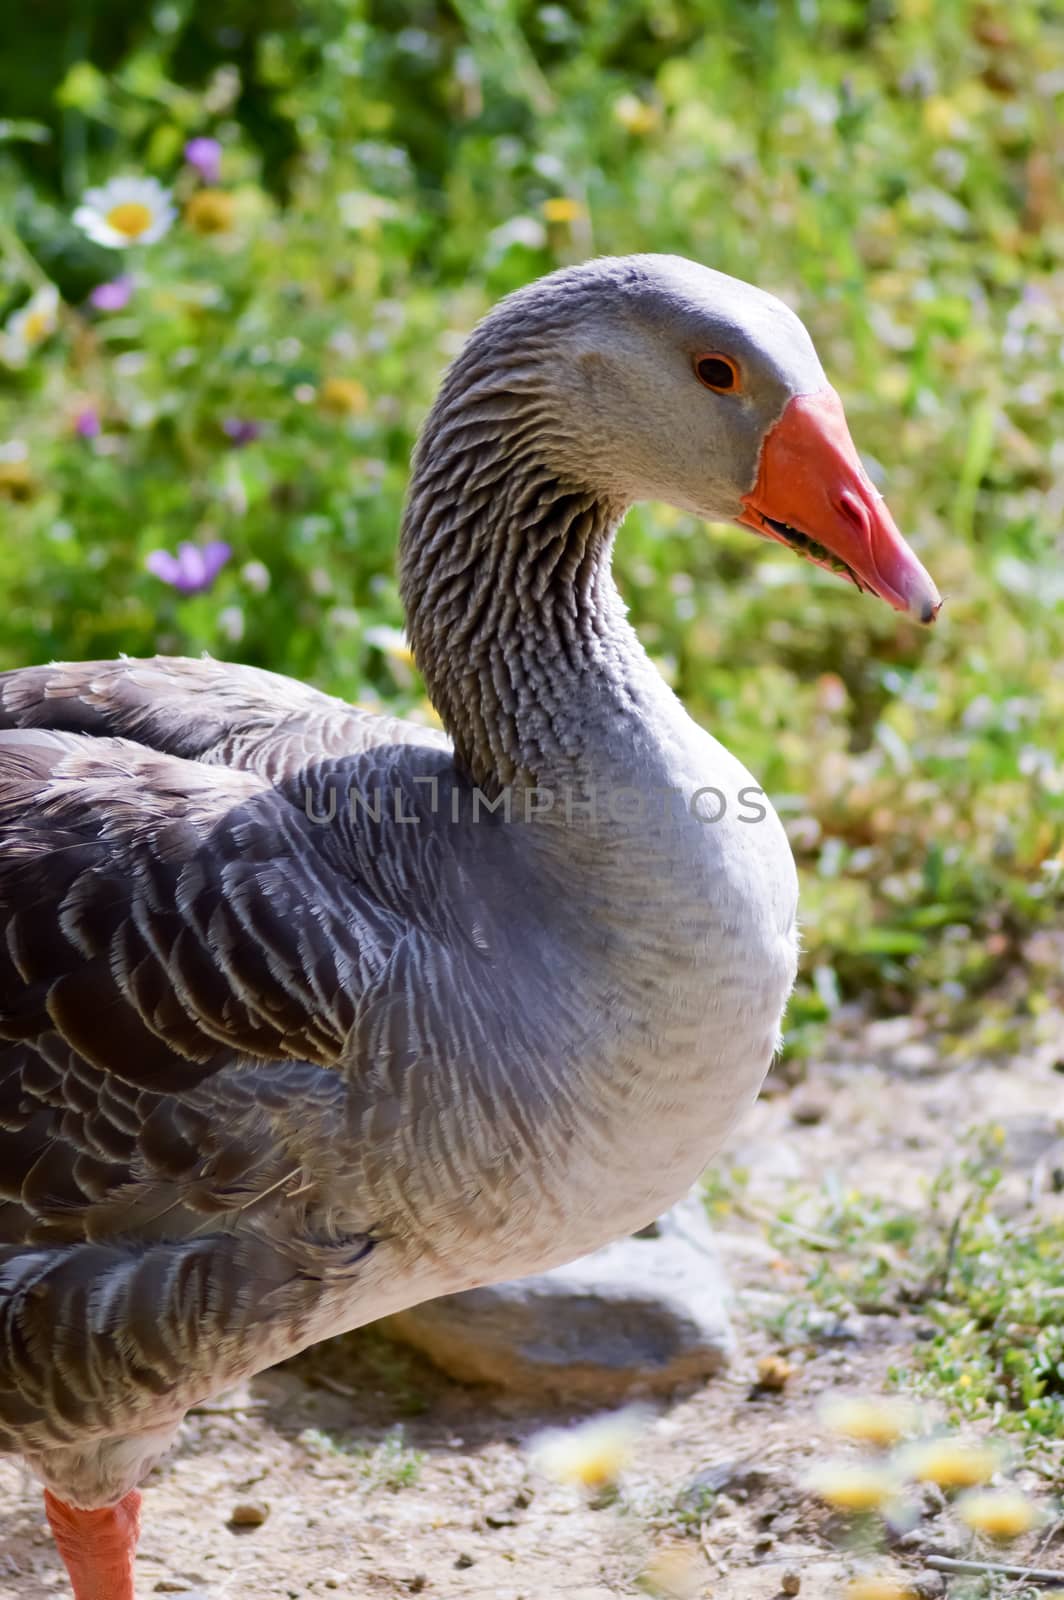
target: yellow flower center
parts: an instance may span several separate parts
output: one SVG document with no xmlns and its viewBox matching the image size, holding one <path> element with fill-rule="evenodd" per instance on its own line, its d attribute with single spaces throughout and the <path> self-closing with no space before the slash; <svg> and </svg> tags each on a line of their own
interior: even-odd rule
<svg viewBox="0 0 1064 1600">
<path fill-rule="evenodd" d="M 114 206 L 106 215 L 105 221 L 115 230 L 131 240 L 139 237 L 152 225 L 153 215 L 151 210 L 145 203 L 134 201 L 126 201 Z"/>
<path fill-rule="evenodd" d="M 50 329 L 50 322 L 47 313 L 39 310 L 31 312 L 26 316 L 23 328 L 24 337 L 27 344 L 37 344 L 46 337 Z"/>
<path fill-rule="evenodd" d="M 586 215 L 586 209 L 581 202 L 571 197 L 560 196 L 545 200 L 542 205 L 542 212 L 546 220 L 551 223 L 571 223 L 582 220 Z"/>
<path fill-rule="evenodd" d="M 321 387 L 319 399 L 322 409 L 335 415 L 357 415 L 365 413 L 368 408 L 369 398 L 365 387 L 356 380 L 338 376 L 326 378 Z"/>
</svg>

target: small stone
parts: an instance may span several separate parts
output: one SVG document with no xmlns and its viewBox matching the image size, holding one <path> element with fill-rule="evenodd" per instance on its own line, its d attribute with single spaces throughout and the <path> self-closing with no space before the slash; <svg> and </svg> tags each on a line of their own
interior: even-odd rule
<svg viewBox="0 0 1064 1600">
<path fill-rule="evenodd" d="M 921 1514 L 928 1517 L 936 1516 L 945 1510 L 947 1505 L 947 1498 L 941 1487 L 936 1482 L 930 1481 L 921 1484 Z"/>
<path fill-rule="evenodd" d="M 894 1054 L 893 1065 L 897 1071 L 914 1075 L 926 1073 L 939 1063 L 939 1054 L 931 1044 L 921 1041 L 914 1041 L 900 1047 Z"/>
<path fill-rule="evenodd" d="M 473 1557 L 467 1553 L 463 1552 L 457 1556 L 453 1566 L 458 1570 L 467 1570 L 475 1565 L 475 1561 Z"/>
<path fill-rule="evenodd" d="M 786 1569 L 782 1576 L 780 1586 L 782 1593 L 787 1596 L 796 1596 L 800 1593 L 802 1580 L 800 1574 L 792 1569 Z"/>
<path fill-rule="evenodd" d="M 758 1363 L 756 1388 L 779 1393 L 783 1390 L 797 1369 L 781 1355 L 772 1354 L 761 1358 Z"/>
<path fill-rule="evenodd" d="M 945 1556 L 954 1559 L 964 1557 L 967 1552 L 970 1541 L 970 1534 L 963 1530 L 947 1523 L 936 1528 L 932 1537 L 925 1538 L 921 1554 Z"/>
<path fill-rule="evenodd" d="M 237 1502 L 232 1510 L 228 1522 L 229 1527 L 243 1527 L 250 1528 L 260 1526 L 266 1521 L 269 1515 L 269 1506 L 266 1502 L 258 1501 Z"/>
<path fill-rule="evenodd" d="M 760 1490 L 772 1483 L 775 1476 L 773 1471 L 750 1460 L 731 1459 L 702 1469 L 689 1480 L 676 1498 L 676 1507 L 682 1511 L 695 1511 L 704 1508 L 711 1496 L 719 1496 L 724 1490 L 745 1495 L 752 1491 Z"/>
<path fill-rule="evenodd" d="M 844 1311 L 834 1311 L 824 1307 L 811 1307 L 806 1322 L 806 1330 L 809 1336 L 823 1344 L 859 1343 L 866 1332 L 864 1319 L 851 1308 Z"/>
<path fill-rule="evenodd" d="M 795 1097 L 790 1108 L 792 1120 L 800 1126 L 814 1126 L 824 1121 L 829 1114 L 830 1106 L 827 1098 L 814 1093 L 808 1092 L 800 1096 Z"/>
</svg>

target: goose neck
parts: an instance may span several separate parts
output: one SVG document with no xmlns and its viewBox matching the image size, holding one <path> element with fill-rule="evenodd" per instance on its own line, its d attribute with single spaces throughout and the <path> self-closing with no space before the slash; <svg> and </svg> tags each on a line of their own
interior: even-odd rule
<svg viewBox="0 0 1064 1600">
<path fill-rule="evenodd" d="M 504 448 L 469 453 L 458 469 L 432 470 L 431 438 L 422 443 L 404 525 L 401 552 L 401 582 L 411 644 L 431 698 L 453 740 L 458 763 L 483 789 L 534 785 L 585 755 L 592 722 L 612 699 L 624 700 L 649 665 L 628 623 L 611 574 L 611 547 L 626 506 L 591 490 L 558 480 L 533 457 L 523 461 L 520 440 L 508 439 Z"/>
</svg>

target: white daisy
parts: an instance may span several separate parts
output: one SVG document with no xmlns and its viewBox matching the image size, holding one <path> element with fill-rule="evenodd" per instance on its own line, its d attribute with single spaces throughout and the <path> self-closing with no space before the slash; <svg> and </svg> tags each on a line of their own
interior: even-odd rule
<svg viewBox="0 0 1064 1600">
<path fill-rule="evenodd" d="M 0 353 L 7 366 L 24 366 L 31 352 L 54 333 L 58 325 L 59 293 L 53 284 L 47 284 L 34 292 L 29 301 L 10 317 L 3 331 Z"/>
<path fill-rule="evenodd" d="M 88 189 L 73 216 L 74 223 L 96 243 L 111 248 L 156 242 L 169 230 L 177 214 L 169 191 L 153 178 L 119 177 L 100 187 Z"/>
<path fill-rule="evenodd" d="M 614 1483 L 620 1474 L 630 1463 L 640 1439 L 649 1425 L 651 1414 L 646 1406 L 632 1404 L 612 1413 L 593 1417 L 568 1428 L 550 1428 L 533 1437 L 528 1446 L 533 1463 L 539 1470 L 559 1483 L 580 1483 L 592 1489 L 600 1489 Z"/>
<path fill-rule="evenodd" d="M 409 664 L 413 662 L 413 655 L 404 631 L 383 624 L 372 626 L 366 629 L 364 635 L 365 640 L 393 660 Z"/>
<path fill-rule="evenodd" d="M 386 625 L 375 625 L 365 629 L 364 638 L 366 642 L 382 652 L 388 661 L 393 678 L 401 689 L 411 689 L 415 681 L 413 671 L 414 658 L 405 634 L 399 630 Z"/>
</svg>

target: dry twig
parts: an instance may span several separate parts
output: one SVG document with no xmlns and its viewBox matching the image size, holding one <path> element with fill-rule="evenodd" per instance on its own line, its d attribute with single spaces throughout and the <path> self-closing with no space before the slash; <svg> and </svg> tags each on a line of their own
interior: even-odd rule
<svg viewBox="0 0 1064 1600">
<path fill-rule="evenodd" d="M 1055 1571 L 987 1561 L 957 1559 L 938 1555 L 926 1555 L 924 1559 L 925 1565 L 935 1570 L 954 1575 L 993 1575 L 1038 1584 L 1064 1586 L 1064 1568 Z"/>
</svg>

